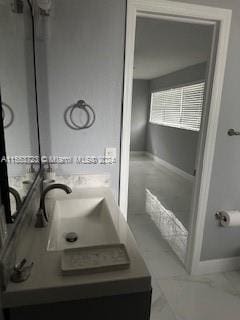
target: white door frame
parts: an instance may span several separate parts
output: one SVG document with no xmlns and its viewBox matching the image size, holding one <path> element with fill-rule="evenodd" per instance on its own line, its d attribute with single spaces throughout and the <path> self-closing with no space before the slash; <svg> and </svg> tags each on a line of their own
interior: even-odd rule
<svg viewBox="0 0 240 320">
<path fill-rule="evenodd" d="M 202 166 L 199 178 L 197 177 L 199 185 L 197 199 L 194 200 L 193 217 L 191 229 L 189 232 L 190 236 L 189 244 L 187 250 L 186 269 L 193 274 L 197 274 L 199 268 L 203 236 L 208 197 L 215 147 L 223 84 L 231 22 L 232 11 L 230 10 L 206 6 L 188 4 L 181 2 L 175 2 L 167 0 L 128 0 L 127 9 L 126 39 L 125 50 L 124 98 L 123 101 L 123 115 L 121 145 L 120 193 L 120 208 L 125 218 L 127 218 L 128 190 L 129 170 L 130 141 L 131 121 L 132 95 L 132 88 L 135 38 L 136 20 L 137 16 L 143 16 L 147 17 L 159 15 L 163 18 L 170 20 L 209 25 L 214 25 L 219 24 L 219 35 L 216 50 L 216 56 L 212 87 L 210 107 L 206 132 L 205 146 L 202 151 L 203 157 Z"/>
</svg>

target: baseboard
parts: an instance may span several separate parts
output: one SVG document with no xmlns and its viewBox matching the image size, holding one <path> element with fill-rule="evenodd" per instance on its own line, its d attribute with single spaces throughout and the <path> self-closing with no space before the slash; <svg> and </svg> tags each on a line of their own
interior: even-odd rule
<svg viewBox="0 0 240 320">
<path fill-rule="evenodd" d="M 236 270 L 240 270 L 240 257 L 238 256 L 239 257 L 234 257 L 221 259 L 217 259 L 204 261 L 200 261 L 198 267 L 194 270 L 193 274 L 198 275 L 209 274 L 219 272 L 227 272 Z"/>
<path fill-rule="evenodd" d="M 130 156 L 146 156 L 146 152 L 144 151 L 130 151 Z"/>
<path fill-rule="evenodd" d="M 149 157 L 157 162 L 161 165 L 163 166 L 172 172 L 179 175 L 180 176 L 192 182 L 193 180 L 194 182 L 194 176 L 186 172 L 171 164 L 162 159 L 155 155 L 149 152 L 145 152 L 145 155 L 149 156 Z"/>
</svg>

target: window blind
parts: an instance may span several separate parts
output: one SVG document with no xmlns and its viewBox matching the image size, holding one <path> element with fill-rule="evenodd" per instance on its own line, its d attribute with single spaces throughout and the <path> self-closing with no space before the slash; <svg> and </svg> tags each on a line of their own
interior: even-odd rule
<svg viewBox="0 0 240 320">
<path fill-rule="evenodd" d="M 151 103 L 150 122 L 158 124 L 172 127 L 176 127 L 195 131 L 199 131 L 201 122 L 202 111 L 204 95 L 205 82 L 201 82 L 196 84 L 188 85 L 172 89 L 157 91 L 159 92 L 152 92 L 151 97 Z"/>
</svg>

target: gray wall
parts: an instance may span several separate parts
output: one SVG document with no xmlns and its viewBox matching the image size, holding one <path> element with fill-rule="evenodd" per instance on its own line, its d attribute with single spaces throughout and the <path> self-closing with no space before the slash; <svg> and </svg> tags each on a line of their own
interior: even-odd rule
<svg viewBox="0 0 240 320">
<path fill-rule="evenodd" d="M 49 140 L 46 150 L 47 152 L 50 146 L 52 155 L 71 156 L 83 156 L 87 155 L 104 156 L 104 147 L 116 147 L 118 156 L 117 163 L 113 165 L 79 165 L 75 164 L 61 166 L 56 170 L 62 174 L 87 173 L 111 173 L 113 191 L 117 197 L 119 182 L 119 161 L 120 133 L 122 98 L 124 39 L 125 17 L 125 0 L 104 0 L 100 1 L 94 0 L 83 1 L 75 0 L 57 0 L 49 20 L 49 35 L 46 46 L 48 81 L 48 98 L 44 98 L 49 107 L 49 116 L 44 107 L 40 115 L 42 125 L 44 129 L 44 119 L 49 120 L 50 134 L 44 136 L 44 140 Z M 90 129 L 77 131 L 72 130 L 65 125 L 63 118 L 64 110 L 79 99 L 83 99 L 94 108 L 96 115 L 96 122 Z"/>
<path fill-rule="evenodd" d="M 184 83 L 185 84 L 190 83 L 195 81 L 204 80 L 206 77 L 206 63 L 200 63 L 180 70 L 166 75 L 158 78 L 152 79 L 150 82 L 150 88 L 152 91 L 160 89 L 169 88 L 180 85 Z M 211 48 L 209 48 L 210 52 Z"/>
<path fill-rule="evenodd" d="M 146 17 L 138 17 L 137 20 L 136 27 L 134 67 L 134 79 L 151 79 L 163 76 L 170 73 L 180 70 L 189 66 L 198 64 L 208 60 L 208 56 L 209 46 L 211 46 L 212 36 L 208 26 L 201 24 L 193 24 L 157 19 L 150 19 Z"/>
<path fill-rule="evenodd" d="M 124 0 L 112 0 L 80 2 L 58 0 L 55 15 L 52 19 L 52 38 L 49 42 L 49 72 L 51 104 L 50 105 L 52 128 L 50 137 L 54 152 L 62 153 L 66 151 L 72 153 L 77 146 L 79 153 L 90 150 L 89 144 L 95 152 L 100 152 L 106 144 L 119 145 L 120 138 L 121 92 L 123 71 L 124 27 Z M 240 255 L 240 228 L 231 229 L 219 228 L 214 217 L 215 212 L 220 209 L 227 209 L 240 208 L 240 140 L 236 138 L 229 138 L 226 133 L 228 129 L 232 127 L 239 128 L 240 111 L 239 101 L 240 66 L 239 62 L 240 48 L 239 38 L 240 30 L 239 18 L 240 14 L 240 4 L 238 0 L 181 0 L 185 2 L 233 9 L 233 15 L 230 42 L 221 109 L 209 196 L 202 252 L 202 260 Z M 100 123 L 93 128 L 79 134 L 71 132 L 63 125 L 62 114 L 66 106 L 80 96 L 84 96 L 86 100 L 95 105 Z M 114 187 L 116 191 L 119 175 L 119 166 L 117 165 L 110 170 L 114 180 Z M 70 59 L 75 63 L 69 64 Z"/>
<path fill-rule="evenodd" d="M 239 96 L 240 68 L 239 60 L 240 50 L 240 44 L 239 40 L 240 26 L 239 22 L 240 12 L 240 4 L 238 0 L 181 0 L 185 2 L 220 7 L 233 10 L 232 22 L 228 55 L 222 99 L 218 130 L 210 188 L 202 250 L 201 260 L 224 258 L 234 256 L 240 256 L 240 228 L 220 228 L 217 223 L 214 216 L 215 212 L 220 209 L 240 209 L 240 139 L 228 137 L 227 132 L 228 128 L 239 128 L 240 119 Z"/>
<path fill-rule="evenodd" d="M 198 132 L 190 131 L 171 127 L 161 126 L 154 124 L 149 124 L 149 128 L 147 138 L 147 151 L 157 156 L 161 159 L 188 173 L 192 175 L 195 167 L 195 159 L 197 146 L 198 136 Z"/>
<path fill-rule="evenodd" d="M 169 163 L 190 174 L 193 174 L 194 170 L 198 139 L 198 132 L 176 128 L 173 128 L 149 123 L 148 128 L 147 140 L 146 147 L 147 151 L 157 156 L 161 159 Z M 189 67 L 173 73 L 154 79 L 150 81 L 150 91 L 153 91 L 189 83 L 196 81 L 205 79 L 206 71 L 206 63 L 202 63 L 194 66 Z"/>
<path fill-rule="evenodd" d="M 14 114 L 14 120 L 11 126 L 4 130 L 6 146 L 6 152 L 7 156 L 23 156 L 38 155 L 38 149 L 36 121 L 35 95 L 34 80 L 33 61 L 30 14 L 26 9 L 23 14 L 16 14 L 11 11 L 11 1 L 5 1 L 0 3 L 0 36 L 1 40 L 0 45 L 0 81 L 2 97 L 2 101 L 10 106 Z M 26 174 L 26 165 L 21 165 L 12 163 L 8 165 L 8 172 L 9 176 L 20 176 Z M 5 109 L 7 119 L 9 114 Z"/>
<path fill-rule="evenodd" d="M 40 137 L 41 155 L 48 155 L 52 154 L 51 148 L 50 129 L 50 117 L 49 96 L 48 73 L 47 62 L 48 64 L 47 47 L 47 42 L 48 34 L 50 30 L 49 26 L 50 22 L 48 17 L 39 16 L 36 31 L 36 39 L 35 43 L 36 47 L 36 65 L 37 73 L 36 71 L 37 81 L 37 87 L 38 95 L 40 98 L 38 102 L 39 118 Z"/>
<path fill-rule="evenodd" d="M 146 144 L 147 130 L 148 119 L 150 99 L 149 92 L 149 81 L 145 80 L 133 80 L 133 91 L 132 104 L 131 127 L 131 138 L 130 151 L 145 151 Z"/>
</svg>

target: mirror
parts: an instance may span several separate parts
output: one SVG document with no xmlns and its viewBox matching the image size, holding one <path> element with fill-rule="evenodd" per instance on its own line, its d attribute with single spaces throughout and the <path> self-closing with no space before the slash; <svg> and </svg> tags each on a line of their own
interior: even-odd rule
<svg viewBox="0 0 240 320">
<path fill-rule="evenodd" d="M 0 5 L 0 76 L 2 115 L 5 140 L 6 164 L 8 176 L 8 186 L 10 191 L 9 195 L 4 204 L 6 213 L 7 222 L 12 222 L 23 202 L 39 171 L 39 143 L 38 139 L 37 100 L 35 84 L 35 69 L 34 52 L 32 11 L 30 1 L 24 0 L 1 0 Z"/>
</svg>

